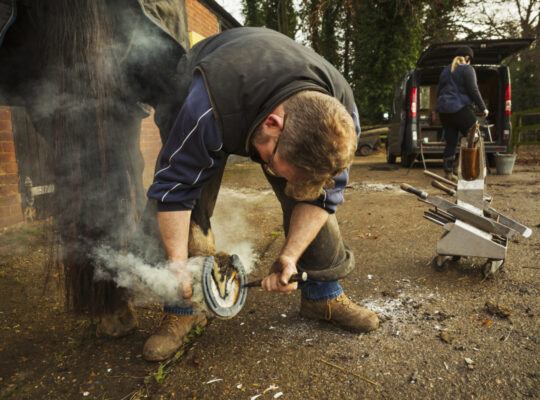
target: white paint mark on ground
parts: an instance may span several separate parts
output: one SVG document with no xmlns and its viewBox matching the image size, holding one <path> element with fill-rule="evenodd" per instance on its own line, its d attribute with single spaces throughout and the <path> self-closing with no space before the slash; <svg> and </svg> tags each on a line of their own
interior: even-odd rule
<svg viewBox="0 0 540 400">
<path fill-rule="evenodd" d="M 361 182 L 349 182 L 346 189 L 351 189 L 366 192 L 397 192 L 397 193 L 401 192 L 405 193 L 400 189 L 398 185 L 388 184 L 377 183 Z"/>
</svg>

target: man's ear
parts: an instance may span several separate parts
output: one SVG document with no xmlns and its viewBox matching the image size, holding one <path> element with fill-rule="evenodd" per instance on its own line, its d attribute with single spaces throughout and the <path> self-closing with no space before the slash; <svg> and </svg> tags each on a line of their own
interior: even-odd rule
<svg viewBox="0 0 540 400">
<path fill-rule="evenodd" d="M 283 117 L 280 116 L 276 114 L 271 114 L 270 113 L 264 122 L 265 127 L 275 127 L 279 128 L 280 132 L 283 128 L 283 121 L 284 123 Z"/>
</svg>

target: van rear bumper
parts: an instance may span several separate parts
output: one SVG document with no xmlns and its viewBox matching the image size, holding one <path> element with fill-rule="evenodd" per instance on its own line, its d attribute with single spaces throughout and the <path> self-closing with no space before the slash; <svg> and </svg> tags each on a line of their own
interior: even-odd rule
<svg viewBox="0 0 540 400">
<path fill-rule="evenodd" d="M 425 155 L 442 155 L 444 151 L 445 145 L 444 141 L 437 143 L 431 143 L 427 144 L 421 148 L 419 147 L 414 147 L 413 151 L 417 154 L 421 154 L 421 149 Z M 484 147 L 487 154 L 496 153 L 505 153 L 509 150 L 507 145 L 492 144 L 488 144 L 484 143 Z"/>
</svg>

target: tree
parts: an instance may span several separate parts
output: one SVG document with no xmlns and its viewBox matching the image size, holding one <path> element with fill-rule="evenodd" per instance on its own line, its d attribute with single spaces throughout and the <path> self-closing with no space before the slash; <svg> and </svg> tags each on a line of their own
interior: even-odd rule
<svg viewBox="0 0 540 400">
<path fill-rule="evenodd" d="M 421 26 L 414 7 L 408 4 L 403 4 L 398 0 L 381 1 L 373 0 L 364 0 L 353 3 L 351 20 L 353 28 L 352 35 L 353 50 L 351 55 L 352 77 L 352 84 L 357 104 L 363 123 L 374 123 L 383 122 L 383 113 L 389 109 L 396 83 L 406 71 L 412 67 L 420 51 L 421 45 Z"/>
<path fill-rule="evenodd" d="M 439 0 L 435 1 L 424 1 L 421 7 L 422 29 L 423 33 L 422 38 L 422 47 L 425 48 L 432 44 L 453 41 L 463 29 L 457 16 L 464 6 L 464 0 Z"/>
<path fill-rule="evenodd" d="M 463 22 L 463 26 L 467 26 L 466 39 L 492 38 L 496 39 L 511 38 L 529 38 L 538 39 L 539 31 L 540 5 L 537 0 L 494 0 L 488 3 L 478 0 L 470 0 L 468 8 L 461 10 L 459 17 Z M 540 103 L 540 47 L 535 43 L 531 48 L 523 51 L 507 60 L 512 75 L 513 110 L 518 111 L 538 107 Z"/>
<path fill-rule="evenodd" d="M 346 64 L 345 49 L 344 45 L 349 44 L 345 36 L 347 22 L 348 0 L 305 0 L 301 6 L 300 13 L 301 19 L 306 22 L 303 25 L 303 32 L 306 37 L 309 44 L 313 49 L 340 70 Z"/>
<path fill-rule="evenodd" d="M 264 16 L 263 3 L 258 0 L 242 0 L 242 12 L 245 18 L 245 26 L 250 26 L 255 27 L 260 26 L 264 26 Z"/>
<path fill-rule="evenodd" d="M 389 109 L 396 83 L 414 64 L 422 49 L 433 43 L 452 40 L 455 35 L 453 15 L 454 8 L 462 6 L 463 0 L 410 1 L 400 0 L 305 0 L 301 3 L 299 15 L 303 23 L 303 31 L 311 47 L 338 68 L 351 83 L 363 122 L 372 123 L 383 122 L 383 113 Z"/>
<path fill-rule="evenodd" d="M 297 14 L 292 0 L 242 0 L 243 8 L 243 13 L 245 17 L 245 26 L 263 26 L 280 32 L 294 39 L 298 28 L 297 18 Z"/>
</svg>

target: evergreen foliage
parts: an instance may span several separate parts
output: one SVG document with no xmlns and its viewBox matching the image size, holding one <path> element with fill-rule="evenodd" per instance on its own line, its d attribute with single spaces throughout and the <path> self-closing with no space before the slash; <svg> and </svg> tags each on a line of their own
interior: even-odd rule
<svg viewBox="0 0 540 400">
<path fill-rule="evenodd" d="M 293 0 L 242 0 L 243 13 L 245 17 L 245 26 L 263 26 L 280 32 L 294 39 L 298 28 L 297 14 L 293 4 Z"/>
</svg>

